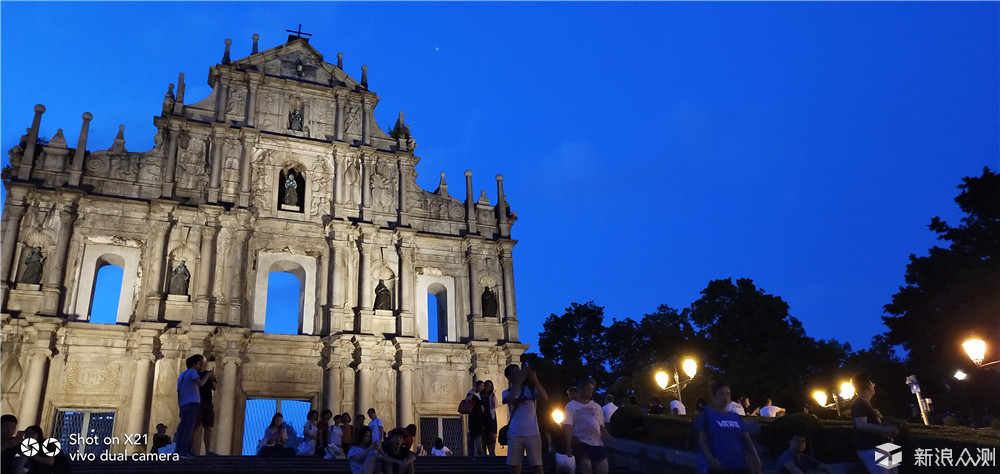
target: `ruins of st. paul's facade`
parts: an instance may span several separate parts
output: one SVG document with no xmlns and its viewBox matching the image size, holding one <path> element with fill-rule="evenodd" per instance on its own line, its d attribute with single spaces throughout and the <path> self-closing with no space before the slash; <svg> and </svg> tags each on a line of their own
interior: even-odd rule
<svg viewBox="0 0 1000 474">
<path fill-rule="evenodd" d="M 491 204 L 485 193 L 474 199 L 471 172 L 466 172 L 464 201 L 450 197 L 442 174 L 440 187 L 431 193 L 416 186 L 416 145 L 401 115 L 388 132 L 373 119 L 378 96 L 368 90 L 365 66 L 358 82 L 343 71 L 340 54 L 336 65 L 327 63 L 305 38 L 290 35 L 287 43 L 258 53 L 256 34 L 250 56 L 232 62 L 227 39 L 223 61 L 208 70 L 212 92 L 198 103 L 185 101 L 183 76 L 164 96 L 152 151 L 128 152 L 122 127 L 108 150 L 87 151 L 89 113 L 84 113 L 78 144 L 67 144 L 60 129 L 48 141 L 39 139 L 44 106 L 36 105 L 30 129 L 9 152 L 11 167 L 3 171 L 7 194 L 2 229 L 2 412 L 18 415 L 20 428 L 37 423 L 48 433 L 60 432 L 75 416 L 113 436 L 154 432 L 158 422 L 175 428 L 178 418 L 176 382 L 189 354 L 204 353 L 217 374 L 215 452 L 240 454 L 248 399 L 308 400 L 314 408 L 356 414 L 374 406 L 388 427 L 412 423 L 454 431 L 462 425 L 455 408 L 474 379 L 492 379 L 502 387 L 504 365 L 518 362 L 526 346 L 518 342 L 510 232 L 515 216 L 505 201 L 501 176 L 496 177 L 498 202 Z M 298 279 L 298 334 L 271 334 L 266 327 L 269 274 L 286 272 Z M 116 325 L 90 322 L 94 301 L 119 293 Z M 121 287 L 110 292 L 98 285 L 98 272 L 107 265 L 121 269 Z"/>
</svg>

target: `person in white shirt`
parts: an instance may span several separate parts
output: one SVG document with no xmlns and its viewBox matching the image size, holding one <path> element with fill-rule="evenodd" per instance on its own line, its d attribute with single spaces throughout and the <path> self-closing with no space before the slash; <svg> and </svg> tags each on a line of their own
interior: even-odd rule
<svg viewBox="0 0 1000 474">
<path fill-rule="evenodd" d="M 677 399 L 674 399 L 669 402 L 670 413 L 676 415 L 686 415 L 686 407 L 682 402 Z"/>
<path fill-rule="evenodd" d="M 454 453 L 446 446 L 444 446 L 442 438 L 436 438 L 434 448 L 432 448 L 431 453 L 432 456 L 450 456 Z"/>
<path fill-rule="evenodd" d="M 385 432 L 382 420 L 376 416 L 375 408 L 369 408 L 367 412 L 368 416 L 371 420 L 368 425 L 372 432 L 372 443 L 379 448 L 381 447 L 381 443 L 384 438 Z"/>
<path fill-rule="evenodd" d="M 611 417 L 614 413 L 619 407 L 614 404 L 614 397 L 609 394 L 605 396 L 605 404 L 602 408 L 604 418 L 606 422 L 610 422 Z"/>
<path fill-rule="evenodd" d="M 735 413 L 741 416 L 747 416 L 743 406 L 739 401 L 733 399 L 726 407 L 726 412 Z"/>
<path fill-rule="evenodd" d="M 605 421 L 602 407 L 591 399 L 596 383 L 591 379 L 584 379 L 577 383 L 578 390 L 576 399 L 569 402 L 566 406 L 563 427 L 566 434 L 567 444 L 571 446 L 576 462 L 584 474 L 590 474 L 594 471 L 598 474 L 606 474 L 608 470 L 607 452 L 604 446 L 604 440 L 610 436 L 605 426 Z"/>
<path fill-rule="evenodd" d="M 508 406 L 509 417 L 508 432 L 508 450 L 507 463 L 510 467 L 512 474 L 520 474 L 522 461 L 526 457 L 533 473 L 543 474 L 543 465 L 541 453 L 542 443 L 536 413 L 536 400 L 542 402 L 548 399 L 547 393 L 539 382 L 535 373 L 526 365 L 522 368 L 512 363 L 505 368 L 505 375 L 511 388 L 502 392 L 502 403 Z"/>
<path fill-rule="evenodd" d="M 765 406 L 761 407 L 759 411 L 760 416 L 765 417 L 775 417 L 782 416 L 786 413 L 786 409 L 772 405 L 772 400 L 769 398 L 765 398 Z"/>
</svg>

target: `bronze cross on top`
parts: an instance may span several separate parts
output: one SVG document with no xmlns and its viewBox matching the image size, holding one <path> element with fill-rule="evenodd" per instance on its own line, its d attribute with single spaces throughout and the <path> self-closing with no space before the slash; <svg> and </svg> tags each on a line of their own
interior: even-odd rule
<svg viewBox="0 0 1000 474">
<path fill-rule="evenodd" d="M 286 30 L 286 32 L 293 33 L 297 35 L 298 37 L 302 37 L 302 35 L 310 36 L 313 35 L 309 33 L 305 33 L 301 31 L 301 24 L 298 25 L 298 30 L 296 31 L 290 30 Z"/>
</svg>

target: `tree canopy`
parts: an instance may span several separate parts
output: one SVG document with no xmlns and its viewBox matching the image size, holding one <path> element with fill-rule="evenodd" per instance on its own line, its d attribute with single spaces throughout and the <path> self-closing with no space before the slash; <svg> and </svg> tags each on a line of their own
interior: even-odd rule
<svg viewBox="0 0 1000 474">
<path fill-rule="evenodd" d="M 901 287 L 884 309 L 890 316 L 882 318 L 889 329 L 887 335 L 889 344 L 901 344 L 908 352 L 908 366 L 920 379 L 925 392 L 944 394 L 953 382 L 952 376 L 959 367 L 969 371 L 974 368 L 960 345 L 972 334 L 985 339 L 993 350 L 992 358 L 998 358 L 995 349 L 1000 342 L 997 338 L 1000 333 L 1000 176 L 986 167 L 980 177 L 966 177 L 958 188 L 962 191 L 954 200 L 965 214 L 958 226 L 952 226 L 939 217 L 934 217 L 929 226 L 948 247 L 932 247 L 926 257 L 911 256 L 905 275 L 906 287 Z"/>
</svg>

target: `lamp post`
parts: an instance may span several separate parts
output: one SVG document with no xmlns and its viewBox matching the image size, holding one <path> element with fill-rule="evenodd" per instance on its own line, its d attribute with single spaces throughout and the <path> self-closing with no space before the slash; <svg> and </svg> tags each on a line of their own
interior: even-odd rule
<svg viewBox="0 0 1000 474">
<path fill-rule="evenodd" d="M 843 382 L 840 387 L 840 393 L 834 392 L 833 395 L 833 403 L 828 405 L 827 402 L 829 398 L 826 392 L 818 390 L 813 393 L 813 397 L 822 408 L 830 408 L 831 406 L 835 408 L 837 412 L 838 418 L 842 416 L 842 403 L 848 401 L 855 396 L 854 386 L 849 382 Z"/>
<path fill-rule="evenodd" d="M 985 341 L 976 337 L 971 337 L 962 344 L 968 356 L 977 367 L 988 367 L 1000 364 L 1000 360 L 984 363 L 986 347 Z"/>
<path fill-rule="evenodd" d="M 676 364 L 672 364 L 675 383 L 670 385 L 670 377 L 668 373 L 664 371 L 660 371 L 655 374 L 655 381 L 660 388 L 665 391 L 672 390 L 676 392 L 679 403 L 683 403 L 681 389 L 690 383 L 697 371 L 697 364 L 692 358 L 688 358 L 683 361 L 681 366 L 688 378 L 687 380 L 682 382 L 679 376 L 679 372 Z"/>
</svg>

